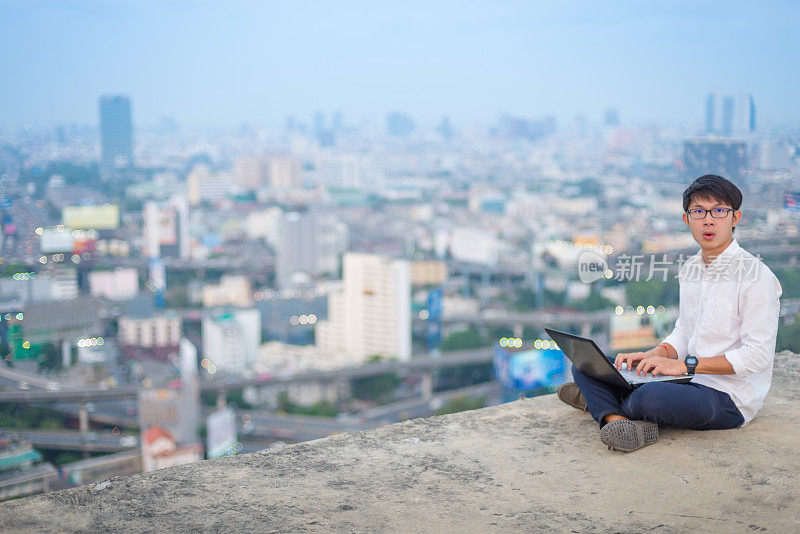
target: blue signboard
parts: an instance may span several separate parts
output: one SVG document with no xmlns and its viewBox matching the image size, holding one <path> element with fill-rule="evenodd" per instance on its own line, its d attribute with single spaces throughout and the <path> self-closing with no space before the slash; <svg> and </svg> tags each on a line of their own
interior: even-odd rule
<svg viewBox="0 0 800 534">
<path fill-rule="evenodd" d="M 787 211 L 796 212 L 800 212 L 800 192 L 786 192 L 784 199 L 784 207 Z"/>
<path fill-rule="evenodd" d="M 513 400 L 522 396 L 545 389 L 551 389 L 564 382 L 566 370 L 566 360 L 562 351 L 554 349 L 533 349 L 516 351 L 497 345 L 495 349 L 494 364 L 495 375 L 504 390 L 503 397 L 504 401 Z"/>
<path fill-rule="evenodd" d="M 427 324 L 427 348 L 429 352 L 440 348 L 442 343 L 442 297 L 443 293 L 441 288 L 430 289 L 428 296 L 427 309 L 428 313 Z"/>
</svg>

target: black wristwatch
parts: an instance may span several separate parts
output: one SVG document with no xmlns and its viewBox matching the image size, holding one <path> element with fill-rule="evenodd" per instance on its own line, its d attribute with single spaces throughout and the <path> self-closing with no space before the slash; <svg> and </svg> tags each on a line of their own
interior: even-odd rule
<svg viewBox="0 0 800 534">
<path fill-rule="evenodd" d="M 687 368 L 686 375 L 695 375 L 695 370 L 698 364 L 698 359 L 694 356 L 687 356 L 684 361 Z"/>
</svg>

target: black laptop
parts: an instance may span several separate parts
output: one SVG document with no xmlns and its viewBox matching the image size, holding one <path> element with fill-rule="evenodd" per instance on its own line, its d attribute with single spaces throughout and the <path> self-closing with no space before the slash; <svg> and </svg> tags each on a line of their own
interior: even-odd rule
<svg viewBox="0 0 800 534">
<path fill-rule="evenodd" d="M 685 383 L 691 380 L 692 376 L 672 376 L 660 375 L 654 376 L 649 373 L 645 375 L 638 375 L 632 370 L 617 370 L 613 363 L 607 358 L 593 340 L 581 337 L 576 335 L 545 328 L 546 331 L 575 366 L 578 370 L 587 375 L 613 385 L 632 390 L 647 382 L 670 382 Z"/>
</svg>

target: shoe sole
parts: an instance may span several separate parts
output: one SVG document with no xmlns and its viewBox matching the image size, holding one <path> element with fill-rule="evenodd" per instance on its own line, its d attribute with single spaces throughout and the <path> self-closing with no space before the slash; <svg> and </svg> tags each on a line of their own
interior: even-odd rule
<svg viewBox="0 0 800 534">
<path fill-rule="evenodd" d="M 624 452 L 631 452 L 658 441 L 659 437 L 658 427 L 656 423 L 644 421 L 618 420 L 606 424 L 601 430 L 601 441 L 612 450 Z"/>
</svg>

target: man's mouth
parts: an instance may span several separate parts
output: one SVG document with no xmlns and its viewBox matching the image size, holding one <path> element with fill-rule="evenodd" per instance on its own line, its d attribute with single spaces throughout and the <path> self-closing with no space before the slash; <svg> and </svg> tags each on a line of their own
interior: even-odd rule
<svg viewBox="0 0 800 534">
<path fill-rule="evenodd" d="M 702 234 L 702 235 L 704 239 L 709 240 L 713 239 L 715 237 L 715 233 L 710 232 L 706 232 Z"/>
</svg>

